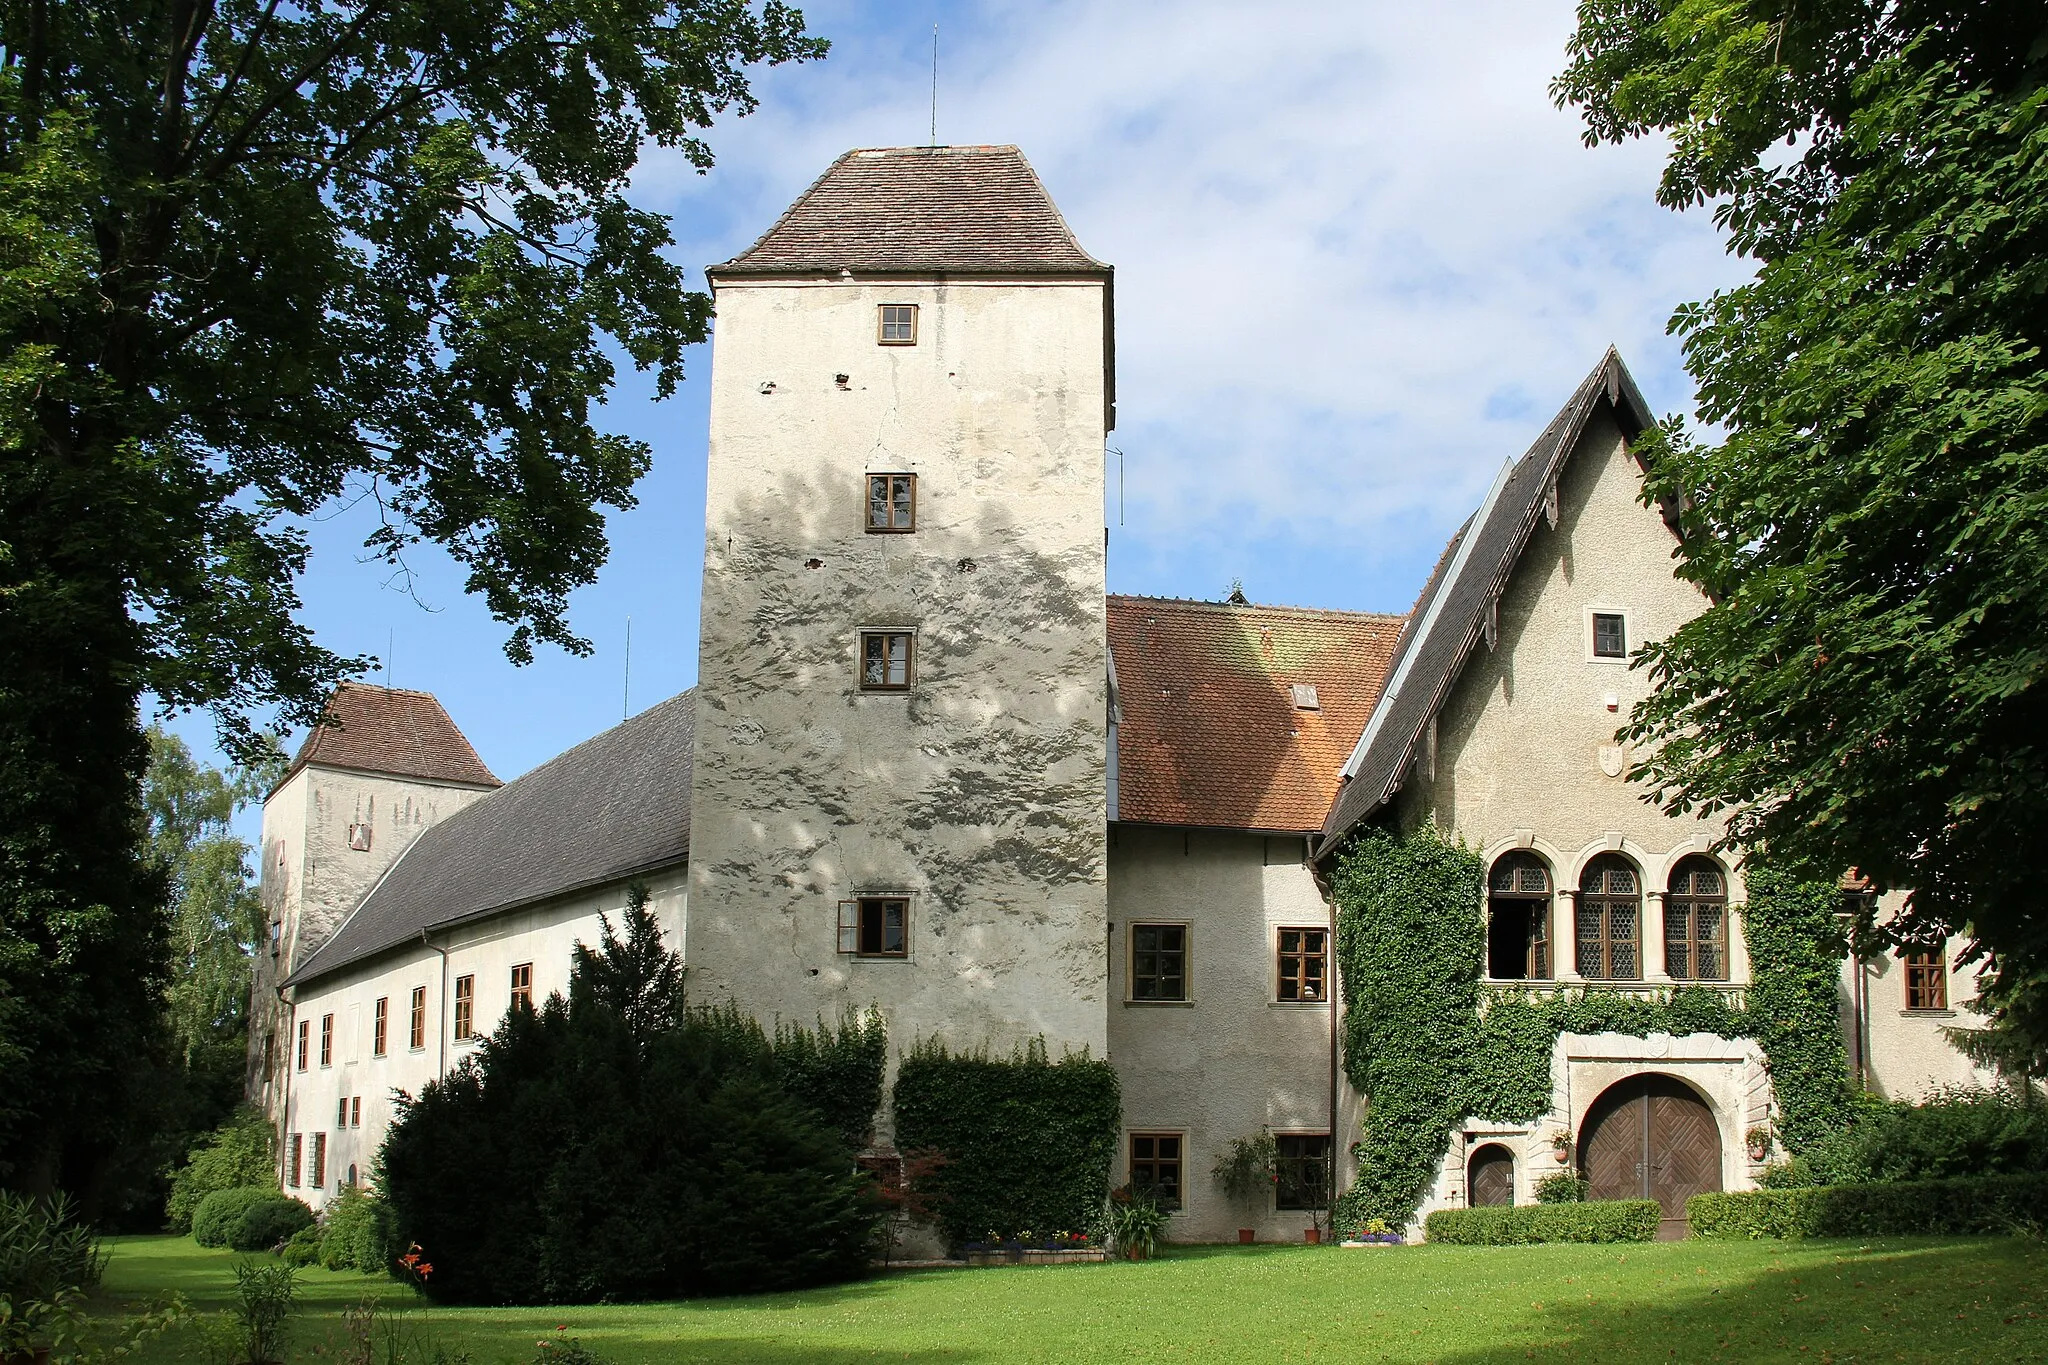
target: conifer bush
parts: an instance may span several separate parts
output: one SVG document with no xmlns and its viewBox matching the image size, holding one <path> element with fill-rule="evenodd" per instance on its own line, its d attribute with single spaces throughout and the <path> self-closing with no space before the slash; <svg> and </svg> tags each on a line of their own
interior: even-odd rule
<svg viewBox="0 0 2048 1365">
<path fill-rule="evenodd" d="M 593 1302 L 781 1290 L 853 1278 L 866 1270 L 879 1212 L 855 1168 L 850 1138 L 864 1136 L 880 1097 L 880 1020 L 861 1020 L 806 1044 L 801 1065 L 781 1066 L 775 1041 L 736 1009 L 696 1010 L 684 1004 L 681 961 L 662 946 L 659 925 L 636 888 L 620 937 L 607 920 L 598 949 L 577 948 L 569 995 L 551 997 L 539 1011 L 515 1010 L 465 1064 L 402 1103 L 382 1150 L 382 1192 L 396 1216 L 397 1236 L 433 1266 L 422 1287 L 442 1302 L 488 1304 Z M 817 1088 L 823 1099 L 790 1093 L 792 1083 L 815 1085 L 824 1053 L 866 1078 Z"/>
</svg>

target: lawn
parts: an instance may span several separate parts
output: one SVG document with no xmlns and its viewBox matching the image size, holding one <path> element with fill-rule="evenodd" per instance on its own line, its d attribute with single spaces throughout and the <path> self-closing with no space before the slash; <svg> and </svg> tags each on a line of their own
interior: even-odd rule
<svg viewBox="0 0 2048 1365">
<path fill-rule="evenodd" d="M 2030 1240 L 1893 1240 L 1869 1243 L 1676 1243 L 1622 1246 L 1175 1249 L 1153 1263 L 902 1272 L 832 1290 L 721 1301 L 570 1308 L 453 1310 L 412 1307 L 411 1293 L 381 1279 L 308 1270 L 293 1360 L 331 1359 L 340 1352 L 342 1307 L 375 1293 L 441 1342 L 485 1365 L 524 1363 L 559 1326 L 618 1365 L 708 1361 L 723 1365 L 839 1365 L 880 1360 L 969 1365 L 974 1362 L 1437 1362 L 1476 1365 L 1528 1361 L 2040 1362 L 2048 1359 L 2048 1246 Z M 232 1257 L 173 1238 L 117 1238 L 99 1307 L 109 1314 L 173 1288 L 204 1309 L 225 1304 Z M 162 1338 L 140 1358 L 146 1363 L 200 1358 L 194 1336 Z"/>
</svg>

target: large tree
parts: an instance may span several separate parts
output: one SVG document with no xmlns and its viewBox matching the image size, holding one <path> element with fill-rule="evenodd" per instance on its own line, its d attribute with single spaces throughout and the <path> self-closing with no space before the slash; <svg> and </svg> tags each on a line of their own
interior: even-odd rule
<svg viewBox="0 0 2048 1365">
<path fill-rule="evenodd" d="M 2048 1041 L 2048 577 L 2048 7 L 2036 0 L 1586 0 L 1555 95 L 1583 110 L 1589 143 L 1664 133 L 1671 147 L 1658 198 L 1673 209 L 1710 202 L 1732 250 L 1756 261 L 1753 281 L 1679 310 L 1674 319 L 1713 439 L 1669 422 L 1651 438 L 1648 495 L 1682 512 L 1681 573 L 1710 597 L 1705 613 L 1641 655 L 1658 685 L 1629 723 L 1659 800 L 1675 811 L 1728 811 L 1732 838 L 1817 875 L 1859 867 L 1882 887 L 1911 889 L 1909 912 L 1881 931 L 1902 946 L 1965 930 L 1994 969 L 1987 992 L 2010 1039 Z"/>
<path fill-rule="evenodd" d="M 456 558 L 524 661 L 539 641 L 583 649 L 564 617 L 567 595 L 605 559 L 604 507 L 626 507 L 650 456 L 642 444 L 598 431 L 590 418 L 622 356 L 671 391 L 684 345 L 704 337 L 710 308 L 666 254 L 667 220 L 628 202 L 628 181 L 645 142 L 707 167 L 701 131 L 719 111 L 752 108 L 747 66 L 823 54 L 782 0 L 292 0 L 0 0 L 0 659 L 0 1177 L 23 1185 L 81 1184 L 122 1128 L 124 1069 L 156 1027 L 165 963 L 164 885 L 139 848 L 138 782 L 148 758 L 137 704 L 212 708 L 231 749 L 251 742 L 250 709 L 276 703 L 285 722 L 312 721 L 331 682 L 361 664 L 324 649 L 295 617 L 306 519 L 344 498 L 371 500 L 383 515 L 369 548 L 400 564 L 409 545 L 433 542 Z"/>
</svg>

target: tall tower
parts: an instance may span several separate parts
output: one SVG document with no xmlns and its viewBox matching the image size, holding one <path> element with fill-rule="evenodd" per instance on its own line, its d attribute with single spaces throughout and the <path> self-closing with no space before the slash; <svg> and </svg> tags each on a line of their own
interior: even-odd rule
<svg viewBox="0 0 2048 1365">
<path fill-rule="evenodd" d="M 852 151 L 835 162 L 750 250 L 709 272 L 716 304 L 686 955 L 694 995 L 730 995 L 759 1017 L 804 1020 L 879 1003 L 899 1047 L 920 1036 L 1003 1049 L 1040 1034 L 1052 1046 L 1107 1048 L 1105 532 L 1102 525 L 1104 437 L 1112 422 L 1112 269 L 1084 253 L 1031 168 L 1015 147 L 922 147 Z"/>
<path fill-rule="evenodd" d="M 327 704 L 327 723 L 309 733 L 282 781 L 264 800 L 260 880 L 268 941 L 258 945 L 253 971 L 248 1092 L 250 1100 L 271 1113 L 287 1058 L 286 1009 L 275 987 L 320 946 L 423 830 L 500 785 L 432 694 L 345 682 Z"/>
</svg>

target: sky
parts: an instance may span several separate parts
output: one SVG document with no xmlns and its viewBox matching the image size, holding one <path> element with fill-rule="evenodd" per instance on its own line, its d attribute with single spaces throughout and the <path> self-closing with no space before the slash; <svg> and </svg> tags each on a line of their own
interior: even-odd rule
<svg viewBox="0 0 2048 1365">
<path fill-rule="evenodd" d="M 811 31 L 832 41 L 826 60 L 756 72 L 757 112 L 710 129 L 717 167 L 700 176 L 676 154 L 648 146 L 634 182 L 634 201 L 672 214 L 676 259 L 695 271 L 738 254 L 843 150 L 931 140 L 933 25 L 938 24 L 937 141 L 1020 145 L 1088 252 L 1116 267 L 1118 428 L 1108 438 L 1106 517 L 1111 591 L 1217 599 L 1238 579 L 1254 602 L 1405 612 L 1446 539 L 1476 504 L 1502 461 L 1519 456 L 1612 343 L 1657 413 L 1689 412 L 1692 392 L 1665 324 L 1676 306 L 1743 280 L 1703 210 L 1678 215 L 1654 204 L 1660 145 L 1585 148 L 1576 114 L 1553 107 L 1547 85 L 1564 66 L 1573 0 L 1365 0 L 1351 5 L 1127 0 L 804 4 Z M 628 366 L 597 424 L 648 441 L 655 459 L 634 508 L 610 515 L 611 561 L 572 601 L 572 623 L 595 647 L 587 658 L 546 649 L 526 668 L 506 661 L 504 635 L 444 556 L 414 551 L 408 583 L 363 555 L 369 508 L 338 509 L 314 528 L 303 615 L 329 648 L 380 660 L 372 680 L 435 692 L 493 771 L 506 780 L 695 682 L 710 348 L 688 355 L 685 384 L 665 402 Z M 211 722 L 186 715 L 172 727 L 211 755 Z"/>
</svg>

